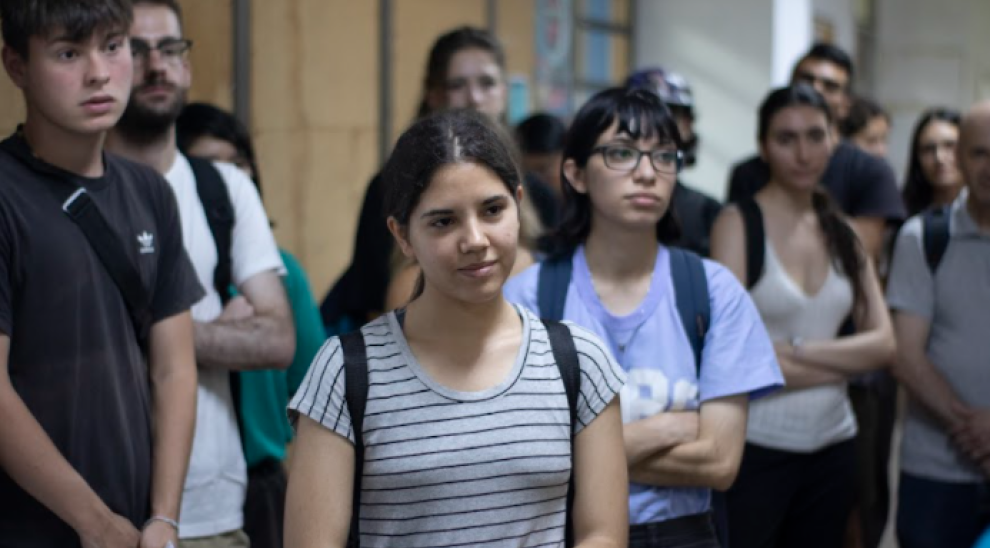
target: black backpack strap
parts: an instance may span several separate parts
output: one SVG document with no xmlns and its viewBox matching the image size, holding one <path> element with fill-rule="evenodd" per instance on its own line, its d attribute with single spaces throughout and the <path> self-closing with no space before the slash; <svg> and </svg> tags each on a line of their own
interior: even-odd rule
<svg viewBox="0 0 990 548">
<path fill-rule="evenodd" d="M 204 209 L 207 221 L 217 249 L 217 263 L 213 279 L 214 285 L 224 305 L 230 298 L 230 287 L 232 280 L 231 249 L 233 232 L 235 221 L 235 213 L 227 187 L 220 173 L 212 161 L 194 157 L 187 157 L 196 181 L 197 192 Z"/>
<path fill-rule="evenodd" d="M 748 289 L 752 289 L 758 282 L 763 274 L 765 257 L 765 236 L 763 216 L 759 206 L 751 197 L 737 203 L 743 219 L 746 243 L 746 256 L 747 260 L 746 271 L 747 276 L 746 285 Z"/>
<path fill-rule="evenodd" d="M 923 233 L 923 245 L 926 261 L 932 274 L 936 272 L 949 244 L 950 238 L 950 206 L 942 206 L 928 209 L 923 213 L 922 221 Z"/>
<path fill-rule="evenodd" d="M 540 315 L 544 319 L 559 321 L 563 319 L 567 293 L 572 274 L 572 254 L 559 254 L 541 263 L 538 280 L 537 295 L 537 303 Z"/>
<path fill-rule="evenodd" d="M 671 273 L 678 311 L 683 327 L 691 345 L 695 357 L 696 373 L 700 378 L 702 356 L 705 338 L 711 323 L 711 309 L 707 277 L 702 259 L 694 253 L 683 249 L 673 247 L 669 248 Z"/>
<path fill-rule="evenodd" d="M 347 546 L 351 548 L 358 548 L 360 544 L 360 508 L 364 461 L 363 422 L 368 394 L 368 374 L 366 349 L 363 334 L 358 330 L 339 336 L 344 359 L 345 379 L 345 401 L 350 415 L 354 440 L 354 473 L 352 497 L 352 510 L 350 530 Z"/>
<path fill-rule="evenodd" d="M 123 243 L 107 222 L 84 188 L 80 187 L 69 195 L 62 205 L 62 209 L 73 222 L 80 228 L 120 291 L 127 305 L 139 344 L 145 351 L 152 323 L 149 297 L 137 269 L 126 254 Z"/>
<path fill-rule="evenodd" d="M 125 250 L 126 244 L 108 223 L 85 189 L 72 180 L 72 174 L 45 163 L 35 156 L 22 136 L 20 126 L 16 134 L 0 143 L 0 148 L 34 170 L 40 171 L 52 177 L 54 183 L 47 185 L 63 211 L 80 229 L 122 295 L 130 315 L 139 346 L 146 352 L 152 321 L 149 294 L 142 282 L 137 266 L 133 264 Z"/>
<path fill-rule="evenodd" d="M 567 326 L 557 321 L 545 320 L 543 322 L 547 330 L 552 352 L 563 382 L 569 406 L 571 434 L 570 438 L 571 450 L 571 469 L 568 487 L 566 507 L 565 546 L 570 547 L 575 546 L 573 521 L 574 487 L 574 440 L 573 429 L 578 420 L 577 413 L 577 405 L 580 389 L 580 368 L 578 356 L 571 332 Z"/>
</svg>

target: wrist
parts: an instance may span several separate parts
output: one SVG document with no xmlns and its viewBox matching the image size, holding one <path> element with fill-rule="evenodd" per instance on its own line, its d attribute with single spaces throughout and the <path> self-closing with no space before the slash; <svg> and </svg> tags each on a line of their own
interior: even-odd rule
<svg viewBox="0 0 990 548">
<path fill-rule="evenodd" d="M 799 336 L 792 336 L 788 341 L 791 351 L 791 357 L 796 358 L 800 357 L 804 343 L 804 339 Z"/>
<path fill-rule="evenodd" d="M 178 521 L 166 515 L 161 515 L 157 514 L 152 516 L 146 521 L 142 527 L 142 531 L 153 525 L 159 524 L 173 530 L 178 535 L 179 525 Z"/>
<path fill-rule="evenodd" d="M 76 511 L 67 517 L 66 521 L 79 536 L 83 538 L 94 538 L 99 536 L 108 526 L 112 520 L 114 515 L 112 511 L 96 496 L 96 504 L 84 504 Z"/>
</svg>

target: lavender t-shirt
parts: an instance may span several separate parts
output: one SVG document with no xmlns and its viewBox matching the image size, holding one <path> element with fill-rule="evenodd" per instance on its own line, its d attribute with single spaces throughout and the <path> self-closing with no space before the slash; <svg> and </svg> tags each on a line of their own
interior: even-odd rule
<svg viewBox="0 0 990 548">
<path fill-rule="evenodd" d="M 660 245 L 650 289 L 637 310 L 625 316 L 611 314 L 596 295 L 582 245 L 574 252 L 572 279 L 567 291 L 563 318 L 592 331 L 607 343 L 627 375 L 627 383 L 620 393 L 624 424 L 663 412 L 699 409 L 701 402 L 742 393 L 757 397 L 782 386 L 783 381 L 770 339 L 756 309 L 745 290 L 729 270 L 717 263 L 705 259 L 704 266 L 708 281 L 711 307 L 711 324 L 705 338 L 700 378 L 697 374 L 693 352 L 678 313 L 671 276 L 668 250 Z M 667 488 L 632 483 L 630 487 L 630 520 L 633 524 L 657 522 L 705 512 L 710 508 L 710 490 L 706 488 Z M 540 265 L 534 265 L 509 281 L 503 290 L 507 299 L 538 312 L 537 291 Z"/>
</svg>

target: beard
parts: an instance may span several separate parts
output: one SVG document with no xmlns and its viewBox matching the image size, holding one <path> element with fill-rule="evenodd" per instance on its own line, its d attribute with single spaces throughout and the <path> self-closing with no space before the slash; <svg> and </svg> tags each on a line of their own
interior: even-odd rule
<svg viewBox="0 0 990 548">
<path fill-rule="evenodd" d="M 187 102 L 187 90 L 154 79 L 132 89 L 130 99 L 117 125 L 117 129 L 129 140 L 144 143 L 152 142 L 160 138 L 171 129 Z M 138 97 L 139 93 L 145 89 L 153 86 L 165 86 L 170 87 L 176 92 L 169 102 L 155 105 L 144 104 Z"/>
</svg>

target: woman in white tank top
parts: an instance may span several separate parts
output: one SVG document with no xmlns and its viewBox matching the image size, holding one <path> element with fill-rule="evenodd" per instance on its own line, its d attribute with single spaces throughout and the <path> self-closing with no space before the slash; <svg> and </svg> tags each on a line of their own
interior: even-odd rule
<svg viewBox="0 0 990 548">
<path fill-rule="evenodd" d="M 811 87 L 800 85 L 772 91 L 760 108 L 759 131 L 760 153 L 770 170 L 770 179 L 752 202 L 726 209 L 717 221 L 712 234 L 712 257 L 726 265 L 748 286 L 774 343 L 787 388 L 750 405 L 746 450 L 737 480 L 728 494 L 730 545 L 740 547 L 765 547 L 840 548 L 853 502 L 855 465 L 853 441 L 857 425 L 845 390 L 848 377 L 887 365 L 895 350 L 892 328 L 875 271 L 857 237 L 818 184 L 828 164 L 833 136 L 832 120 L 824 99 Z M 761 246 L 764 251 L 762 269 L 746 263 Z M 847 337 L 838 334 L 850 315 L 858 329 Z M 745 228 L 763 226 L 763 238 Z M 763 241 L 746 241 L 749 234 Z"/>
</svg>

